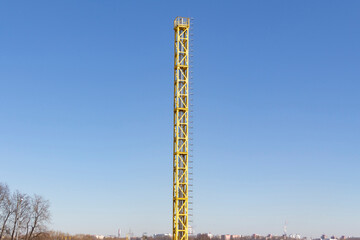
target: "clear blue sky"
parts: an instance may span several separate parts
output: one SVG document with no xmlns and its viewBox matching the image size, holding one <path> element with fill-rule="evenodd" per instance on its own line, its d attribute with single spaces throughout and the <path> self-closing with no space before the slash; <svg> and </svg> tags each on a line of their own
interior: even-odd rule
<svg viewBox="0 0 360 240">
<path fill-rule="evenodd" d="M 360 173 L 360 82 L 360 1 L 184 1 L 113 1 L 0 1 L 0 181 L 29 194 L 38 193 L 51 200 L 53 217 L 52 229 L 73 233 L 116 234 L 118 227 L 125 233 L 130 227 L 135 234 L 171 232 L 171 220 L 173 60 L 173 20 L 177 15 L 195 17 L 194 33 L 195 155 L 194 230 L 198 232 L 245 234 L 282 234 L 284 222 L 288 221 L 288 233 L 298 233 L 309 236 L 340 234 L 360 236 Z"/>
</svg>

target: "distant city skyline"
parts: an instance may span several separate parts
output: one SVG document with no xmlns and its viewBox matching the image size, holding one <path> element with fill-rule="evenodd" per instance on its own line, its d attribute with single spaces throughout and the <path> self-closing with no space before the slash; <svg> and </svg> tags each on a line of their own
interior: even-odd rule
<svg viewBox="0 0 360 240">
<path fill-rule="evenodd" d="M 173 21 L 176 16 L 193 17 L 194 61 L 194 184 L 193 233 L 282 235 L 286 220 L 287 232 L 316 238 L 322 234 L 360 236 L 360 194 L 358 190 L 360 162 L 360 44 L 360 1 L 215 1 L 150 1 L 36 1 L 1 1 L 0 7 L 0 181 L 27 194 L 39 194 L 51 202 L 52 229 L 72 233 L 85 233 L 101 235 L 116 235 L 120 227 L 124 233 L 131 229 L 136 234 L 171 233 L 172 197 L 172 177 Z"/>
</svg>

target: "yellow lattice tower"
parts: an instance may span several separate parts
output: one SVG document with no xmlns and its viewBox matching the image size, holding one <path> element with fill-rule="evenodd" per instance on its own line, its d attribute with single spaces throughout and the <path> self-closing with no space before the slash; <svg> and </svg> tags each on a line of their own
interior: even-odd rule
<svg viewBox="0 0 360 240">
<path fill-rule="evenodd" d="M 189 198 L 188 194 L 189 190 L 188 161 L 189 153 L 188 155 L 189 117 L 189 36 L 190 20 L 189 18 L 177 17 L 174 21 L 175 40 L 174 63 L 174 125 L 173 160 L 173 240 L 188 240 L 188 212 Z"/>
</svg>

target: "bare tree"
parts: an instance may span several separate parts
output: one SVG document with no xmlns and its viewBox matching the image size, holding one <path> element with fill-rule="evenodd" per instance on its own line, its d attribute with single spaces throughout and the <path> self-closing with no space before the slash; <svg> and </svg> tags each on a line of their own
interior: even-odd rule
<svg viewBox="0 0 360 240">
<path fill-rule="evenodd" d="M 26 223 L 26 227 L 25 240 L 30 240 L 37 237 L 41 234 L 45 232 L 46 232 L 46 224 L 50 222 L 50 217 L 51 219 L 49 208 L 50 208 L 50 204 L 48 200 L 46 200 L 42 197 L 37 195 L 33 195 L 35 196 L 31 199 L 30 208 L 30 214 L 27 222 Z"/>
<path fill-rule="evenodd" d="M 4 236 L 8 228 L 8 224 L 9 220 L 10 217 L 13 212 L 11 207 L 10 192 L 8 186 L 5 184 L 0 183 L 0 229 L 0 240 Z"/>
<path fill-rule="evenodd" d="M 24 195 L 20 204 L 19 209 L 19 215 L 18 226 L 16 232 L 16 239 L 18 239 L 22 236 L 24 236 L 24 232 L 26 231 L 26 225 L 29 220 L 31 217 L 32 212 L 31 205 L 32 198 L 26 195 Z"/>
<path fill-rule="evenodd" d="M 18 191 L 11 194 L 7 185 L 0 183 L 0 240 L 4 238 L 14 240 L 31 240 L 39 237 L 48 230 L 46 228 L 50 220 L 49 201 L 38 195 L 31 197 Z"/>
<path fill-rule="evenodd" d="M 6 197 L 8 197 L 9 193 L 9 189 L 7 185 L 5 184 L 0 183 L 0 205 L 2 204 Z"/>
<path fill-rule="evenodd" d="M 27 213 L 28 213 L 28 209 L 30 198 L 25 194 L 23 194 L 18 191 L 17 191 L 12 195 L 11 200 L 11 207 L 13 210 L 11 221 L 11 240 L 13 240 L 19 236 L 22 226 L 21 224 L 23 223 Z"/>
</svg>

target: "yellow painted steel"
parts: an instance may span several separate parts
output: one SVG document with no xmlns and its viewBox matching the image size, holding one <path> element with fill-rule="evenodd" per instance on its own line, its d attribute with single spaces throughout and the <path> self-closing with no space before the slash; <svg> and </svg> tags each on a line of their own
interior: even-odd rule
<svg viewBox="0 0 360 240">
<path fill-rule="evenodd" d="M 188 194 L 189 190 L 188 162 L 189 119 L 189 38 L 190 18 L 178 17 L 174 21 L 175 40 L 174 53 L 174 129 L 173 152 L 173 240 L 188 240 L 188 226 L 189 216 L 188 212 L 189 198 Z"/>
</svg>

